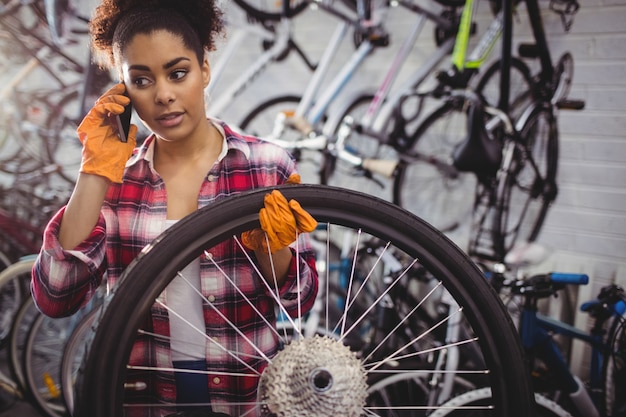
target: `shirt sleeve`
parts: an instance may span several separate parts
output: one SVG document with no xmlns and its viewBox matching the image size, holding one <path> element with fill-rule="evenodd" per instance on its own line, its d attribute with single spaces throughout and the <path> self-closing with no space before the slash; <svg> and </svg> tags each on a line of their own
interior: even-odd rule
<svg viewBox="0 0 626 417">
<path fill-rule="evenodd" d="M 33 297 L 37 306 L 41 312 L 51 317 L 65 317 L 73 314 L 89 301 L 101 283 L 106 267 L 105 257 L 106 249 L 106 230 L 104 217 L 102 213 L 90 236 L 72 250 L 64 250 L 59 242 L 58 237 L 61 222 L 65 210 L 65 206 L 55 214 L 46 227 L 43 238 L 43 245 L 32 269 L 31 288 Z"/>
</svg>

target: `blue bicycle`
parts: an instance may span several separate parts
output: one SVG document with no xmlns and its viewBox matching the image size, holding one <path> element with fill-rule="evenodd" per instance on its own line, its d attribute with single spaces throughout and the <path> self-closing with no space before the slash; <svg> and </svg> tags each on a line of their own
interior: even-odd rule
<svg viewBox="0 0 626 417">
<path fill-rule="evenodd" d="M 512 296 L 519 296 L 522 300 L 518 329 L 530 364 L 539 416 L 612 417 L 626 417 L 626 401 L 621 393 L 626 392 L 626 296 L 622 287 L 611 285 L 602 288 L 597 298 L 582 304 L 581 310 L 589 314 L 593 320 L 592 329 L 585 331 L 540 313 L 538 307 L 539 300 L 554 296 L 567 285 L 584 285 L 588 283 L 588 276 L 584 274 L 549 273 L 534 276 L 524 280 L 507 280 L 503 275 L 495 274 L 491 277 L 492 283 L 503 292 L 509 289 Z M 432 417 L 453 416 L 491 416 L 493 412 L 482 405 L 492 396 L 489 387 L 473 390 L 452 398 L 430 416 Z M 589 380 L 584 382 L 570 370 L 568 363 L 553 337 L 557 335 L 586 342 L 591 347 Z"/>
</svg>

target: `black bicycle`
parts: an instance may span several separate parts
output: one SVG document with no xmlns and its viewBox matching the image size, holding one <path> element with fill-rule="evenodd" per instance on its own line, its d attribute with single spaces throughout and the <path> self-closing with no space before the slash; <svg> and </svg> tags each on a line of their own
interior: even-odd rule
<svg viewBox="0 0 626 417">
<path fill-rule="evenodd" d="M 433 220 L 442 230 L 453 231 L 463 225 L 473 224 L 461 240 L 468 243 L 469 255 L 500 262 L 515 246 L 535 241 L 538 237 L 550 206 L 557 196 L 558 140 L 558 110 L 563 109 L 581 110 L 585 102 L 568 98 L 573 72 L 573 57 L 567 51 L 553 64 L 537 0 L 524 0 L 532 28 L 535 44 L 520 44 L 519 53 L 522 58 L 538 60 L 540 69 L 535 75 L 524 60 L 512 57 L 512 18 L 514 2 L 507 0 L 501 3 L 494 2 L 494 8 L 502 18 L 502 58 L 484 72 L 474 91 L 456 88 L 455 83 L 443 83 L 432 93 L 442 98 L 444 103 L 424 120 L 411 139 L 409 150 L 404 154 L 395 179 L 394 192 L 395 202 L 420 215 L 420 208 L 434 204 L 442 210 L 430 210 L 438 216 Z M 526 89 L 511 91 L 511 78 L 513 73 L 525 80 Z M 576 0 L 553 2 L 566 4 L 570 16 L 579 9 Z M 476 186 L 468 188 L 468 176 Z"/>
</svg>

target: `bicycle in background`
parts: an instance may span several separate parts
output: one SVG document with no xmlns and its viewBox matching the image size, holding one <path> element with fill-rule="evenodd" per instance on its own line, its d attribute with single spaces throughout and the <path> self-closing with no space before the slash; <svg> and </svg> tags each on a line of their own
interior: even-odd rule
<svg viewBox="0 0 626 417">
<path fill-rule="evenodd" d="M 501 262 L 509 252 L 537 239 L 549 208 L 557 196 L 558 142 L 558 112 L 562 109 L 581 110 L 585 102 L 568 98 L 573 69 L 573 57 L 567 52 L 553 65 L 537 0 L 524 0 L 536 43 L 520 45 L 521 57 L 539 59 L 540 72 L 534 75 L 525 62 L 512 57 L 512 1 L 506 0 L 498 14 L 502 19 L 502 57 L 483 74 L 474 91 L 446 84 L 432 92 L 443 99 L 443 104 L 424 120 L 417 130 L 410 149 L 404 154 L 396 177 L 395 190 L 398 203 L 419 214 L 421 208 L 435 215 L 435 223 L 444 230 L 453 231 L 464 224 L 472 224 L 459 240 L 473 257 Z M 528 87 L 515 92 L 510 89 L 513 74 L 518 74 Z M 464 180 L 469 176 L 476 186 L 468 189 Z M 440 208 L 450 206 L 458 208 L 448 212 Z M 454 131 L 449 125 L 460 126 L 465 129 Z"/>
<path fill-rule="evenodd" d="M 614 285 L 603 286 L 596 298 L 582 304 L 580 309 L 592 318 L 591 330 L 586 331 L 539 313 L 538 304 L 540 300 L 555 296 L 568 285 L 584 285 L 588 283 L 588 276 L 584 274 L 552 273 L 535 275 L 526 279 L 509 279 L 501 273 L 492 273 L 490 278 L 493 285 L 511 297 L 508 305 L 517 305 L 512 309 L 519 312 L 518 330 L 531 366 L 531 373 L 540 416 L 579 417 L 622 417 L 626 415 L 626 403 L 622 395 L 626 385 L 626 295 L 621 287 Z M 492 415 L 483 404 L 491 395 L 490 388 L 479 388 L 454 397 L 442 405 L 442 409 L 433 412 L 429 417 L 458 416 L 481 416 Z M 574 340 L 581 340 L 590 346 L 590 373 L 588 381 L 584 382 L 571 372 L 568 363 L 555 339 L 558 335 Z"/>
</svg>

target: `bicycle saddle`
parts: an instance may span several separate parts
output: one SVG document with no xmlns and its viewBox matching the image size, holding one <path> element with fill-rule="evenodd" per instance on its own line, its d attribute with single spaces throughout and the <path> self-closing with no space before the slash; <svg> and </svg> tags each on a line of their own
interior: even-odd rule
<svg viewBox="0 0 626 417">
<path fill-rule="evenodd" d="M 499 140 L 490 136 L 486 130 L 484 112 L 482 103 L 475 102 L 469 107 L 467 129 L 468 135 L 466 139 L 456 146 L 452 155 L 454 167 L 460 171 L 473 172 L 480 176 L 481 175 L 494 176 L 500 165 L 502 157 L 502 146 Z"/>
</svg>

